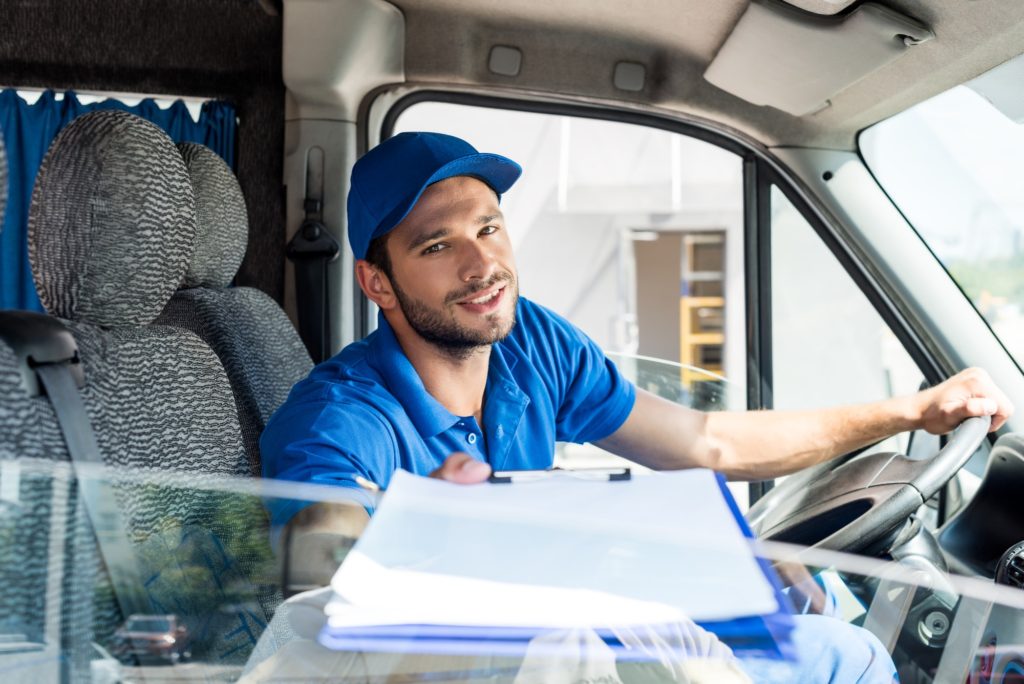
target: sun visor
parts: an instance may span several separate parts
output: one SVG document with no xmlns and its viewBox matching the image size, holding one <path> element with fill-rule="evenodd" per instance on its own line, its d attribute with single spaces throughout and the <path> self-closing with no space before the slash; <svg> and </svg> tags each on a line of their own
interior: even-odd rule
<svg viewBox="0 0 1024 684">
<path fill-rule="evenodd" d="M 850 85 L 899 57 L 914 46 L 931 39 L 934 35 L 918 22 L 877 4 L 865 3 L 842 15 L 827 16 L 803 11 L 781 3 L 758 0 L 751 3 L 705 72 L 705 79 L 716 86 L 754 104 L 771 106 L 798 116 L 810 114 L 828 106 L 830 98 Z"/>
</svg>

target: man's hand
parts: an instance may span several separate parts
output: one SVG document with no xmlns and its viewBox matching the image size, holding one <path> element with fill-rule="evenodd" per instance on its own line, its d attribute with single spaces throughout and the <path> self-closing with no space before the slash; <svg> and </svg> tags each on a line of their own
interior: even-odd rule
<svg viewBox="0 0 1024 684">
<path fill-rule="evenodd" d="M 459 484 L 474 484 L 486 481 L 491 473 L 491 467 L 486 463 L 480 461 L 463 452 L 455 452 L 446 458 L 441 467 L 431 473 L 430 477 L 440 479 Z"/>
<path fill-rule="evenodd" d="M 942 383 L 919 393 L 916 397 L 920 413 L 920 426 L 932 434 L 946 434 L 968 417 L 992 415 L 991 431 L 998 430 L 1014 412 L 1014 408 L 1008 399 L 997 387 L 987 372 L 978 368 L 971 368 L 963 371 Z"/>
</svg>

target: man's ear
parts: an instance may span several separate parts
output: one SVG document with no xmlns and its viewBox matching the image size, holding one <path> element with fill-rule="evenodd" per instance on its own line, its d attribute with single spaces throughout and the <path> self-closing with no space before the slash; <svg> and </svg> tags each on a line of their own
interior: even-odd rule
<svg viewBox="0 0 1024 684">
<path fill-rule="evenodd" d="M 355 262 L 355 270 L 358 283 L 365 295 L 382 310 L 388 310 L 397 306 L 397 299 L 394 294 L 389 278 L 383 271 L 365 260 L 360 259 Z"/>
</svg>

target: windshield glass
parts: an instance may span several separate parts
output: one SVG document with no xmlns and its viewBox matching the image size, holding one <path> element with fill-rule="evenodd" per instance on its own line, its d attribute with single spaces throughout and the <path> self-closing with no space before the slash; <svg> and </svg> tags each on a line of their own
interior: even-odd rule
<svg viewBox="0 0 1024 684">
<path fill-rule="evenodd" d="M 1021 104 L 1021 76 L 1024 60 L 1019 58 L 967 84 L 958 86 L 866 130 L 858 139 L 863 156 L 876 178 L 987 321 L 1020 366 L 1024 359 L 1024 164 L 1024 108 Z"/>
<path fill-rule="evenodd" d="M 894 661 L 903 681 L 961 681 L 1011 681 L 1024 647 L 1024 593 L 991 582 L 947 575 L 923 556 L 898 561 L 870 559 L 767 542 L 727 546 L 706 514 L 698 527 L 669 513 L 688 504 L 667 499 L 634 510 L 663 518 L 657 525 L 633 527 L 633 516 L 599 524 L 573 512 L 606 505 L 606 498 L 547 504 L 565 514 L 541 516 L 510 510 L 500 521 L 492 507 L 485 516 L 461 514 L 456 500 L 418 513 L 416 499 L 393 500 L 389 518 L 380 518 L 393 491 L 384 492 L 374 523 L 362 534 L 322 533 L 273 545 L 261 506 L 278 498 L 327 501 L 358 507 L 343 488 L 249 479 L 103 469 L 86 472 L 117 498 L 189 503 L 192 522 L 154 512 L 150 534 L 122 539 L 139 583 L 110 582 L 106 569 L 110 537 L 97 545 L 84 511 L 67 496 L 72 476 L 64 463 L 23 460 L 17 478 L 18 502 L 3 509 L 3 532 L 29 532 L 33 543 L 4 546 L 16 566 L 0 562 L 0 677 L 5 681 L 310 681 L 404 682 L 425 681 L 794 682 L 821 666 L 821 653 L 840 653 L 839 668 L 863 668 L 871 657 Z M 183 631 L 154 641 L 118 637 L 119 605 L 129 602 L 175 612 Z M 459 555 L 473 547 L 507 557 L 515 548 L 543 547 L 543 555 L 515 558 L 486 583 L 473 575 L 495 558 L 488 553 Z M 113 654 L 117 676 L 106 680 L 88 676 L 97 646 Z M 703 476 L 700 470 L 673 474 L 633 474 L 633 485 L 658 491 L 657 478 Z M 763 617 L 720 619 L 725 606 L 758 602 Z M 768 595 L 736 582 L 744 556 L 758 581 L 767 580 Z M 303 578 L 317 563 L 332 568 L 325 583 L 306 587 Z M 632 485 L 581 479 L 561 483 L 565 490 Z M 132 626 L 168 624 L 154 613 L 128 620 Z M 436 594 L 407 594 L 411 579 L 433 588 Z M 733 559 L 713 572 L 693 570 L 727 555 Z M 388 524 L 400 537 L 368 536 Z M 475 527 L 492 532 L 471 538 L 456 533 Z M 454 486 L 415 477 L 423 487 Z M 304 549 L 287 557 L 289 544 Z M 683 578 L 701 579 L 696 589 Z"/>
</svg>

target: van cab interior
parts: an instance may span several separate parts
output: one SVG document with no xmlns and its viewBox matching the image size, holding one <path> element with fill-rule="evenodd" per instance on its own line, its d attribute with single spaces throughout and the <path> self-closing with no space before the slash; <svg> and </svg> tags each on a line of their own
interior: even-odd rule
<svg viewBox="0 0 1024 684">
<path fill-rule="evenodd" d="M 445 132 L 520 162 L 524 177 L 503 199 L 523 293 L 582 328 L 638 387 L 699 410 L 793 410 L 865 402 L 913 393 L 971 366 L 985 369 L 1014 404 L 1024 407 L 1024 171 L 1024 6 L 1013 0 L 650 0 L 645 3 L 518 0 L 0 0 L 0 571 L 0 676 L 6 681 L 196 680 L 515 681 L 520 667 L 503 659 L 405 659 L 404 648 L 343 671 L 288 670 L 272 620 L 286 600 L 326 585 L 363 529 L 339 520 L 294 537 L 270 526 L 267 501 L 332 501 L 362 510 L 367 493 L 263 478 L 258 436 L 293 386 L 317 364 L 375 330 L 379 313 L 360 291 L 345 233 L 349 177 L 354 161 L 380 142 L 406 130 Z M 777 481 L 728 483 L 731 494 L 776 566 L 799 565 L 820 584 L 842 580 L 845 619 L 873 632 L 891 652 L 902 682 L 1011 682 L 1024 676 L 1024 514 L 1015 498 L 1024 482 L 1024 418 L 1016 414 L 996 433 L 971 420 L 950 435 L 905 434 Z M 622 466 L 622 460 L 592 445 L 557 444 L 559 468 Z M 145 634 L 127 627 L 161 622 Z"/>
</svg>

